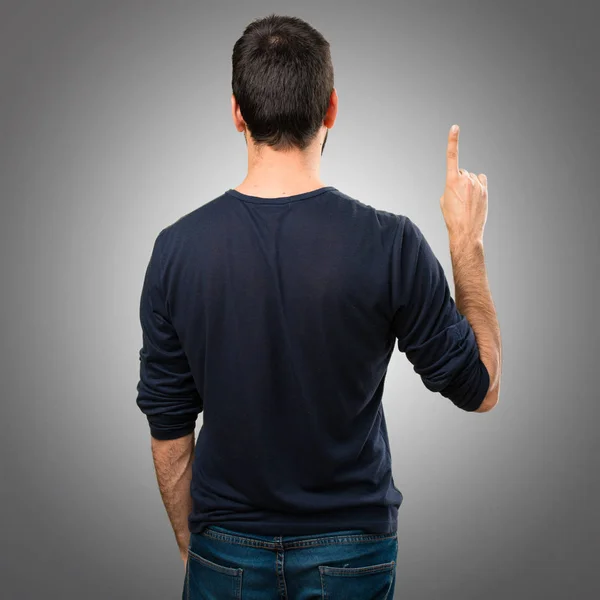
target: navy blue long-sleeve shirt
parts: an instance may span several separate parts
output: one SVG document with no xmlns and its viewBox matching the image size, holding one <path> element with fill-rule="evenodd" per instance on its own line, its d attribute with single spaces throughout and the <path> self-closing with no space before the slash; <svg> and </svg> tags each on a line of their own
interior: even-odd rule
<svg viewBox="0 0 600 600">
<path fill-rule="evenodd" d="M 144 280 L 139 312 L 143 334 L 137 404 L 148 419 L 152 437 L 166 441 L 192 433 L 200 411 L 204 421 L 197 437 L 191 489 L 193 508 L 188 518 L 190 531 L 199 533 L 211 523 L 238 531 L 266 535 L 297 535 L 361 528 L 374 533 L 395 532 L 402 495 L 394 483 L 385 417 L 381 401 L 388 364 L 395 346 L 406 355 L 425 385 L 468 412 L 478 409 L 489 388 L 489 375 L 481 360 L 472 328 L 453 302 L 443 269 L 417 225 L 407 217 L 371 207 L 330 186 L 280 199 L 249 196 L 232 189 L 162 229 L 156 238 Z"/>
</svg>

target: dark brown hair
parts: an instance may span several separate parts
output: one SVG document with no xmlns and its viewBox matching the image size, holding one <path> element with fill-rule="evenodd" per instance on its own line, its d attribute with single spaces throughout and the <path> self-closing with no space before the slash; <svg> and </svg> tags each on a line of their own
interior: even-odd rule
<svg viewBox="0 0 600 600">
<path fill-rule="evenodd" d="M 310 25 L 299 18 L 272 14 L 249 24 L 234 46 L 232 57 L 232 90 L 253 140 L 259 144 L 265 144 L 279 150 L 295 148 L 304 149 L 310 144 L 323 122 L 334 85 L 334 77 L 329 44 L 321 34 Z"/>
</svg>

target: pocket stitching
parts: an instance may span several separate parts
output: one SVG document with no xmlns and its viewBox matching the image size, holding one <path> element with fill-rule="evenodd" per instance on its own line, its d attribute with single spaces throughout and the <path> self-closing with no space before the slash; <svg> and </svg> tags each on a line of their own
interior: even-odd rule
<svg viewBox="0 0 600 600">
<path fill-rule="evenodd" d="M 321 585 L 322 599 L 322 600 L 326 600 L 327 599 L 327 595 L 324 578 L 324 572 L 321 567 L 320 565 L 319 568 Z"/>
<path fill-rule="evenodd" d="M 226 567 L 213 562 L 203 557 L 188 549 L 188 553 L 191 558 L 211 569 L 226 575 L 241 578 L 243 573 L 243 568 L 238 568 Z"/>
<path fill-rule="evenodd" d="M 322 565 L 318 567 L 321 575 L 321 579 L 323 579 L 323 575 L 340 576 L 355 576 L 374 573 L 378 573 L 395 570 L 396 561 L 391 561 L 391 562 L 365 566 L 361 567 L 337 567 Z"/>
</svg>

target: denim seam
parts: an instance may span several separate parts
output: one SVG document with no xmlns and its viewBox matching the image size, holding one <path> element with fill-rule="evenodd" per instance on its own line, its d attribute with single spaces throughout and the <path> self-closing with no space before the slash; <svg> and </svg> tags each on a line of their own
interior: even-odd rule
<svg viewBox="0 0 600 600">
<path fill-rule="evenodd" d="M 283 592 L 282 598 L 288 598 L 287 592 L 287 588 L 285 578 L 285 566 L 284 562 L 285 558 L 285 554 L 282 548 L 279 548 L 276 555 L 276 568 L 278 583 L 278 590 Z"/>
<path fill-rule="evenodd" d="M 320 566 L 319 568 L 321 585 L 322 600 L 326 600 L 327 598 L 326 587 L 325 589 L 324 573 Z"/>
<path fill-rule="evenodd" d="M 391 534 L 357 535 L 351 536 L 329 536 L 324 539 L 315 538 L 306 540 L 270 542 L 251 538 L 239 537 L 208 530 L 204 530 L 201 535 L 214 539 L 238 545 L 254 547 L 272 550 L 301 548 L 345 544 L 366 543 L 397 539 L 397 533 Z"/>
<path fill-rule="evenodd" d="M 239 569 L 239 576 L 236 577 L 237 584 L 237 588 L 235 592 L 235 596 L 237 600 L 241 600 L 242 598 L 242 587 L 244 570 L 243 569 Z"/>
<path fill-rule="evenodd" d="M 190 589 L 189 576 L 189 572 L 190 562 L 189 564 L 190 559 L 189 554 L 189 547 L 188 550 L 188 558 L 186 566 L 186 600 L 190 600 Z"/>
<path fill-rule="evenodd" d="M 356 537 L 352 536 L 348 537 L 334 537 L 323 540 L 305 540 L 301 541 L 284 543 L 285 548 L 288 549 L 310 547 L 333 545 L 364 543 L 378 542 L 388 540 L 392 540 L 396 538 L 396 534 L 392 535 L 387 535 L 380 537 L 373 536 L 365 537 Z"/>
</svg>

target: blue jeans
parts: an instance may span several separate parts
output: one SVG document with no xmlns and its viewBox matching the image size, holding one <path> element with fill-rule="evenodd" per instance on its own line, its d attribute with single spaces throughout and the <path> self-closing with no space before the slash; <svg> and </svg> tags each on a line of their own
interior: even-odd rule
<svg viewBox="0 0 600 600">
<path fill-rule="evenodd" d="M 201 534 L 191 533 L 182 600 L 392 600 L 394 593 L 398 544 L 397 533 L 373 534 L 360 530 L 335 531 L 330 533 L 295 536 L 264 536 L 233 531 L 217 526 L 209 526 Z"/>
</svg>

